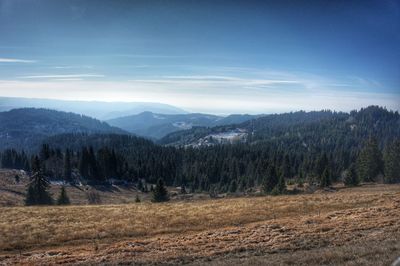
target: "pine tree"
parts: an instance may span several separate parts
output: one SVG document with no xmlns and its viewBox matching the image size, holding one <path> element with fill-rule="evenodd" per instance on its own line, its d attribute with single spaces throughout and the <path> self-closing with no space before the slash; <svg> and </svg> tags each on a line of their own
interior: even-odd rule
<svg viewBox="0 0 400 266">
<path fill-rule="evenodd" d="M 168 192 L 166 188 L 165 187 L 163 180 L 161 178 L 159 179 L 158 179 L 157 183 L 153 191 L 153 202 L 164 202 L 169 200 Z"/>
<path fill-rule="evenodd" d="M 278 184 L 276 185 L 277 191 L 281 194 L 285 192 L 286 190 L 286 185 L 285 180 L 283 175 L 282 174 L 279 178 Z"/>
<path fill-rule="evenodd" d="M 237 190 L 237 184 L 236 180 L 232 180 L 229 187 L 229 192 L 231 193 L 235 193 Z"/>
<path fill-rule="evenodd" d="M 41 163 L 38 157 L 34 157 L 32 165 L 33 175 L 31 176 L 31 180 L 28 186 L 27 194 L 25 202 L 26 205 L 49 205 L 53 203 L 53 200 L 49 192 L 50 183 L 47 179 L 43 174 L 42 170 Z"/>
<path fill-rule="evenodd" d="M 281 170 L 282 173 L 285 178 L 289 178 L 292 177 L 291 174 L 291 166 L 289 158 L 290 157 L 286 154 L 284 157 L 282 165 Z"/>
<path fill-rule="evenodd" d="M 323 153 L 317 160 L 315 167 L 315 173 L 319 179 L 320 178 L 321 178 L 325 169 L 329 166 L 328 158 L 326 154 L 327 153 Z"/>
<path fill-rule="evenodd" d="M 264 180 L 263 185 L 263 189 L 265 193 L 270 193 L 275 187 L 278 184 L 279 180 L 274 166 L 270 166 L 269 168 L 268 166 L 267 174 Z"/>
<path fill-rule="evenodd" d="M 89 178 L 89 153 L 86 147 L 83 147 L 81 153 L 80 157 L 79 166 L 80 175 L 85 178 Z"/>
<path fill-rule="evenodd" d="M 61 188 L 60 194 L 57 200 L 57 204 L 60 205 L 69 205 L 70 203 L 70 201 L 65 188 L 63 185 Z"/>
<path fill-rule="evenodd" d="M 330 172 L 328 168 L 325 168 L 325 169 L 321 177 L 320 186 L 322 188 L 329 187 L 331 184 L 331 179 Z"/>
<path fill-rule="evenodd" d="M 382 168 L 383 164 L 382 159 L 382 155 L 378 147 L 377 141 L 373 138 L 369 138 L 369 139 L 360 153 L 357 161 L 357 165 L 358 175 L 360 179 L 369 182 L 377 181 L 376 180 L 377 175 L 382 172 Z"/>
<path fill-rule="evenodd" d="M 386 148 L 385 147 L 384 160 L 384 182 L 387 183 L 393 183 L 400 182 L 400 140 L 397 140 L 392 143 L 388 144 Z"/>
<path fill-rule="evenodd" d="M 285 180 L 283 176 L 284 175 L 280 175 L 278 182 L 274 188 L 271 192 L 272 195 L 278 195 L 282 194 L 286 192 L 286 185 Z"/>
<path fill-rule="evenodd" d="M 354 164 L 351 164 L 349 168 L 345 174 L 343 181 L 346 187 L 347 186 L 357 186 L 359 183 L 359 179 L 358 179 L 356 171 L 355 166 Z"/>
<path fill-rule="evenodd" d="M 70 152 L 68 148 L 65 153 L 64 164 L 64 179 L 69 182 L 72 181 L 72 168 L 71 163 Z"/>
</svg>

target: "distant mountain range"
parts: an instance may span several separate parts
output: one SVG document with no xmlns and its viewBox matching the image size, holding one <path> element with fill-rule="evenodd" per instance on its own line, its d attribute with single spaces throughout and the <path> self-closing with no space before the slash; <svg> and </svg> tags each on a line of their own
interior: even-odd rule
<svg viewBox="0 0 400 266">
<path fill-rule="evenodd" d="M 194 127 L 212 127 L 222 125 L 241 123 L 261 116 L 259 115 L 232 115 L 224 117 L 213 115 L 196 113 L 171 115 L 148 112 L 144 112 L 137 115 L 134 115 L 107 120 L 106 122 L 113 126 L 117 127 L 140 136 L 142 136 L 154 139 L 159 139 L 173 132 L 190 129 Z"/>
<path fill-rule="evenodd" d="M 129 134 L 121 129 L 113 127 L 104 122 L 85 116 L 77 114 L 57 111 L 44 109 L 24 108 L 22 109 L 15 109 L 5 112 L 0 112 L 0 149 L 12 148 L 28 150 L 34 149 L 40 145 L 44 139 L 50 136 L 67 133 L 106 133 Z"/>
<path fill-rule="evenodd" d="M 59 111 L 71 112 L 85 115 L 99 119 L 104 120 L 125 116 L 137 114 L 147 111 L 165 114 L 186 114 L 186 111 L 176 107 L 167 104 L 142 102 L 109 102 L 87 101 L 71 101 L 47 99 L 16 98 L 5 97 L 0 97 L 0 111 L 8 111 L 12 109 L 23 108 L 42 108 L 51 109 Z"/>
</svg>

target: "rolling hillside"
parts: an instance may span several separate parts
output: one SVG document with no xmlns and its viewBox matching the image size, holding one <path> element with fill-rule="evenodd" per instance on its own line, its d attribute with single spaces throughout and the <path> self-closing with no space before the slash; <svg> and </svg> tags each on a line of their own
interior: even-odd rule
<svg viewBox="0 0 400 266">
<path fill-rule="evenodd" d="M 111 126 L 106 123 L 100 121 L 89 117 L 76 114 L 44 109 L 24 108 L 22 109 L 15 109 L 5 112 L 0 112 L 0 149 L 12 148 L 30 150 L 37 148 L 42 142 L 47 137 L 59 134 L 70 133 L 115 133 L 124 134 L 128 132 Z"/>
<path fill-rule="evenodd" d="M 249 143 L 284 140 L 294 142 L 305 143 L 305 145 L 314 144 L 314 145 L 326 143 L 327 139 L 334 139 L 331 141 L 340 141 L 346 139 L 348 143 L 357 142 L 371 135 L 378 137 L 383 144 L 390 139 L 400 136 L 400 116 L 398 112 L 393 112 L 377 106 L 371 106 L 357 111 L 353 111 L 349 113 L 325 111 L 313 112 L 306 112 L 302 111 L 290 113 L 268 115 L 237 124 L 218 126 L 212 128 L 196 127 L 189 130 L 172 133 L 161 139 L 159 143 L 166 145 L 183 146 L 187 145 L 192 146 L 206 146 L 238 140 Z"/>
</svg>

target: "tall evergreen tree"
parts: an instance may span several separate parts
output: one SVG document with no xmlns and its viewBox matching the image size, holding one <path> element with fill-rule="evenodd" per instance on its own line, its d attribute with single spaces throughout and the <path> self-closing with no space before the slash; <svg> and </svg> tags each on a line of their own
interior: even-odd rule
<svg viewBox="0 0 400 266">
<path fill-rule="evenodd" d="M 328 157 L 327 157 L 326 153 L 323 153 L 317 160 L 315 167 L 315 173 L 319 179 L 320 178 L 321 178 L 324 172 L 324 171 L 329 165 Z"/>
<path fill-rule="evenodd" d="M 281 174 L 278 181 L 277 185 L 275 187 L 272 192 L 274 194 L 282 194 L 286 192 L 286 184 L 284 176 Z"/>
<path fill-rule="evenodd" d="M 275 167 L 272 165 L 271 165 L 268 167 L 267 174 L 265 177 L 263 184 L 263 188 L 264 192 L 269 193 L 273 190 L 278 183 L 279 182 L 279 178 L 276 171 Z"/>
<path fill-rule="evenodd" d="M 291 172 L 291 166 L 288 154 L 287 153 L 284 157 L 282 164 L 281 171 L 284 178 L 290 178 L 292 177 Z"/>
<path fill-rule="evenodd" d="M 57 200 L 57 204 L 60 205 L 69 205 L 70 203 L 70 201 L 65 188 L 63 185 L 61 188 L 60 194 Z"/>
<path fill-rule="evenodd" d="M 162 179 L 160 177 L 157 182 L 155 187 L 153 191 L 153 202 L 164 202 L 169 200 L 169 197 L 168 192 L 166 188 Z"/>
<path fill-rule="evenodd" d="M 388 144 L 386 148 L 385 147 L 384 158 L 384 179 L 385 183 L 393 183 L 400 182 L 400 140 L 397 140 L 392 143 Z"/>
<path fill-rule="evenodd" d="M 238 188 L 236 180 L 232 180 L 229 187 L 229 192 L 231 193 L 235 193 L 237 190 L 237 186 Z"/>
<path fill-rule="evenodd" d="M 376 181 L 376 177 L 382 172 L 383 168 L 382 155 L 378 147 L 378 144 L 375 138 L 369 138 L 360 153 L 357 161 L 357 165 L 358 175 L 360 179 L 367 182 L 371 182 Z"/>
<path fill-rule="evenodd" d="M 72 181 L 72 173 L 71 158 L 70 151 L 68 148 L 65 153 L 64 164 L 64 179 L 69 182 Z"/>
<path fill-rule="evenodd" d="M 53 200 L 49 192 L 50 183 L 44 175 L 42 169 L 40 160 L 37 156 L 34 157 L 32 165 L 33 175 L 31 176 L 31 180 L 28 186 L 28 188 L 25 203 L 27 205 L 49 205 L 53 203 Z"/>
<path fill-rule="evenodd" d="M 320 187 L 322 188 L 329 187 L 331 184 L 331 179 L 330 172 L 328 168 L 325 168 L 325 169 L 322 175 L 320 183 Z"/>
<path fill-rule="evenodd" d="M 345 174 L 343 181 L 346 187 L 347 186 L 356 186 L 359 184 L 359 180 L 356 172 L 355 165 L 353 164 L 351 164 Z"/>
</svg>

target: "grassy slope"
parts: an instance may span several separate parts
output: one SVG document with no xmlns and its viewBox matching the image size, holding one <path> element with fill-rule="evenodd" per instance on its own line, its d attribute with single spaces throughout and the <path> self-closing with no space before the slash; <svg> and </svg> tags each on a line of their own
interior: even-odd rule
<svg viewBox="0 0 400 266">
<path fill-rule="evenodd" d="M 353 264 L 388 265 L 400 252 L 400 185 L 372 185 L 349 189 L 343 189 L 335 193 L 316 193 L 307 195 L 289 196 L 241 198 L 158 204 L 145 203 L 117 205 L 55 207 L 12 207 L 0 208 L 0 255 L 0 263 L 51 263 L 60 262 L 94 264 L 102 262 L 123 263 L 141 262 L 146 263 L 177 263 L 181 262 L 198 264 L 211 263 L 217 265 L 273 263 L 291 264 L 295 262 L 306 265 L 327 264 L 331 259 L 333 264 Z"/>
</svg>

